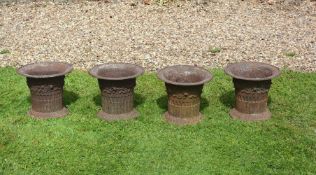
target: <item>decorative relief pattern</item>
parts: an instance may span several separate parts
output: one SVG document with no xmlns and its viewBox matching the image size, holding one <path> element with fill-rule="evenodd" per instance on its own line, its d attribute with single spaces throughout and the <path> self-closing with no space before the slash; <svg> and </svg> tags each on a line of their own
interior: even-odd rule
<svg viewBox="0 0 316 175">
<path fill-rule="evenodd" d="M 27 83 L 29 87 L 31 93 L 32 107 L 33 110 L 39 112 L 46 112 L 44 113 L 54 112 L 62 109 L 63 107 L 63 94 L 64 76 L 59 76 L 61 77 L 47 78 L 43 78 L 39 79 L 35 78 L 27 78 Z"/>
<path fill-rule="evenodd" d="M 172 116 L 177 117 L 185 118 L 194 117 L 199 115 L 200 101 L 200 96 L 202 92 L 203 85 L 201 86 L 187 86 L 187 87 L 168 84 L 166 84 L 167 91 L 168 95 L 168 111 Z"/>
<path fill-rule="evenodd" d="M 253 114 L 265 112 L 268 108 L 267 109 L 268 96 L 268 92 L 271 85 L 271 80 L 257 81 L 251 81 L 245 80 L 233 79 L 234 84 L 235 88 L 236 104 L 235 108 L 239 111 L 243 113 L 249 114 Z"/>
<path fill-rule="evenodd" d="M 233 79 L 234 85 L 237 90 L 243 93 L 251 93 L 249 94 L 256 93 L 267 93 L 270 88 L 271 84 L 271 82 L 270 80 L 262 81 L 249 81 L 245 80 Z"/>
<path fill-rule="evenodd" d="M 49 96 L 54 94 L 61 93 L 62 89 L 63 88 L 59 86 L 49 85 L 42 85 L 40 86 L 33 86 L 30 88 L 32 93 L 35 95 L 40 96 Z"/>
<path fill-rule="evenodd" d="M 134 88 L 136 85 L 136 79 L 128 79 L 126 80 L 99 80 L 99 85 L 101 92 L 102 98 L 102 110 L 107 113 L 112 114 L 120 114 L 127 113 L 133 110 L 133 99 L 134 93 L 133 95 Z"/>
<path fill-rule="evenodd" d="M 133 92 L 133 88 L 116 87 L 115 87 L 107 87 L 102 90 L 102 94 L 108 95 L 106 94 L 113 95 L 124 95 L 129 94 Z"/>
</svg>

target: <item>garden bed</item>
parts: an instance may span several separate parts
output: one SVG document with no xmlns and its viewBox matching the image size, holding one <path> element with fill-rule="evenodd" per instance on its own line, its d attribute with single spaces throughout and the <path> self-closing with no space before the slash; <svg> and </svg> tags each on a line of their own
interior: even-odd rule
<svg viewBox="0 0 316 175">
<path fill-rule="evenodd" d="M 148 70 L 154 70 L 170 65 L 181 64 L 198 65 L 206 68 L 213 67 L 219 68 L 224 67 L 229 63 L 241 61 L 260 61 L 280 67 L 285 67 L 293 70 L 308 71 L 316 71 L 316 22 L 315 18 L 316 2 L 306 1 L 299 1 L 301 5 L 291 5 L 289 9 L 281 9 L 276 5 L 269 5 L 265 3 L 256 3 L 252 1 L 230 0 L 212 0 L 205 4 L 196 4 L 196 1 L 174 1 L 166 5 L 134 3 L 126 1 L 119 3 L 92 2 L 72 3 L 21 3 L 0 7 L 2 19 L 0 23 L 0 67 L 9 65 L 17 67 L 37 61 L 66 61 L 74 64 L 76 68 L 90 68 L 97 64 L 111 62 L 124 62 L 135 63 L 144 67 Z"/>
</svg>

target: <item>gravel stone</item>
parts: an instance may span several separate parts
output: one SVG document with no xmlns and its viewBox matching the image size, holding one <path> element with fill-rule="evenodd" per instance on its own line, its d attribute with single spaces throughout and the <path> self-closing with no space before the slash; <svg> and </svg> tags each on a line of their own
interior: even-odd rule
<svg viewBox="0 0 316 175">
<path fill-rule="evenodd" d="M 311 1 L 302 1 L 299 6 L 288 9 L 282 9 L 278 6 L 254 1 L 213 0 L 206 3 L 182 2 L 177 1 L 164 6 L 156 4 L 146 5 L 142 3 L 121 2 L 117 3 L 108 3 L 101 1 L 70 3 L 37 2 L 27 3 L 16 3 L 0 6 L 0 51 L 7 49 L 10 53 L 0 55 L 0 66 L 13 66 L 18 67 L 28 63 L 40 61 L 67 61 L 74 64 L 75 68 L 88 69 L 97 64 L 112 62 L 124 62 L 133 63 L 143 66 L 148 70 L 156 70 L 165 66 L 179 64 L 198 65 L 206 68 L 223 67 L 229 63 L 241 61 L 259 61 L 294 70 L 303 71 L 316 71 L 316 4 Z M 214 53 L 210 52 L 211 48 L 219 48 L 220 52 Z M 290 51 L 294 56 L 288 57 Z"/>
</svg>

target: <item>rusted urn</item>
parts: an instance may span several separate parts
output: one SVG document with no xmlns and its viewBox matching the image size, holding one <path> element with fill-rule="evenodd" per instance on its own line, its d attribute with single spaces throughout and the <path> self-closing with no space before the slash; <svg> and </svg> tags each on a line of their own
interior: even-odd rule
<svg viewBox="0 0 316 175">
<path fill-rule="evenodd" d="M 202 94 L 203 85 L 212 79 L 212 75 L 206 70 L 202 68 L 194 66 L 184 65 L 177 65 L 173 66 L 170 66 L 160 70 L 158 73 L 158 77 L 165 82 L 165 84 L 168 96 L 168 110 L 165 114 L 166 120 L 170 123 L 181 125 L 195 124 L 201 121 L 202 117 L 200 110 L 201 92 Z"/>
<path fill-rule="evenodd" d="M 26 77 L 28 88 L 29 86 L 31 97 L 31 108 L 28 114 L 36 118 L 53 118 L 62 117 L 68 114 L 68 111 L 65 107 L 63 103 L 63 93 L 64 79 L 66 74 L 72 71 L 73 68 L 71 64 L 66 63 L 62 62 L 42 62 L 40 63 L 28 64 L 18 69 L 17 72 L 22 75 Z"/>
<path fill-rule="evenodd" d="M 133 101 L 134 97 L 134 88 L 136 85 L 136 79 L 139 75 L 143 74 L 144 70 L 142 67 L 133 64 L 123 63 L 114 63 L 112 64 L 106 64 L 98 65 L 92 68 L 89 72 L 92 76 L 98 78 L 99 87 L 101 91 L 101 100 L 102 110 L 98 114 L 99 117 L 108 121 L 120 120 L 136 118 L 138 116 L 138 112 L 134 109 L 134 105 Z"/>
<path fill-rule="evenodd" d="M 236 119 L 247 120 L 265 120 L 271 118 L 271 113 L 268 108 L 268 92 L 272 83 L 272 78 L 276 77 L 281 73 L 277 67 L 268 64 L 257 62 L 241 62 L 239 63 L 230 64 L 225 68 L 225 72 L 229 75 L 233 77 L 233 81 L 235 89 L 235 106 L 230 112 L 231 117 Z"/>
</svg>

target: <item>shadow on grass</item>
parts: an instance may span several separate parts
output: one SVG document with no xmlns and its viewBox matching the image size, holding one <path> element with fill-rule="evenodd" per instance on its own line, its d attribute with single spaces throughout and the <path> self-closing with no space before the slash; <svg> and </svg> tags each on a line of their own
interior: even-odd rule
<svg viewBox="0 0 316 175">
<path fill-rule="evenodd" d="M 78 100 L 79 96 L 79 95 L 71 91 L 65 90 L 64 89 L 63 96 L 63 101 L 65 106 L 67 106 L 73 103 Z M 31 105 L 31 96 L 28 96 L 27 102 L 28 101 Z"/>
<path fill-rule="evenodd" d="M 156 100 L 157 103 L 160 108 L 166 110 L 167 112 L 168 106 L 168 100 L 167 95 L 163 95 L 165 96 L 162 96 Z M 206 98 L 202 97 L 201 98 L 201 104 L 200 109 L 201 111 L 205 108 L 209 106 L 209 102 Z"/>
<path fill-rule="evenodd" d="M 64 97 L 64 104 L 67 106 L 73 103 L 78 100 L 79 96 L 78 94 L 71 91 L 64 90 L 64 95 L 63 93 Z"/>
<path fill-rule="evenodd" d="M 134 107 L 136 107 L 142 104 L 143 102 L 144 104 L 145 98 L 145 97 L 140 94 L 136 93 L 134 93 Z M 97 96 L 96 94 L 93 98 L 93 102 L 94 100 L 95 105 L 100 106 L 101 106 L 101 96 L 99 93 Z"/>
<path fill-rule="evenodd" d="M 235 93 L 232 89 L 231 91 L 226 92 L 220 96 L 220 102 L 224 105 L 229 108 L 233 108 L 233 107 L 235 103 Z"/>
</svg>

